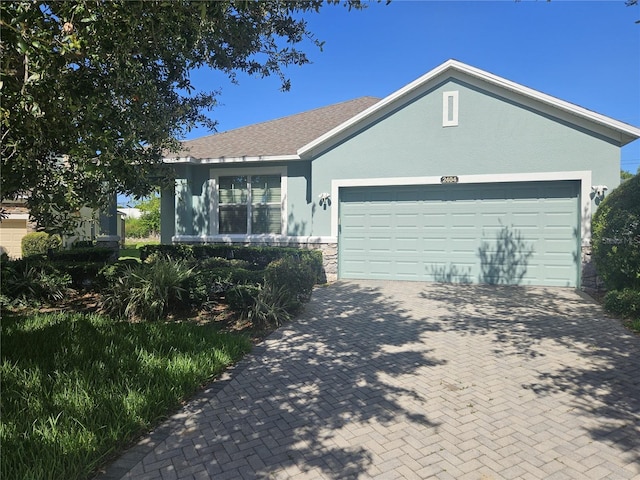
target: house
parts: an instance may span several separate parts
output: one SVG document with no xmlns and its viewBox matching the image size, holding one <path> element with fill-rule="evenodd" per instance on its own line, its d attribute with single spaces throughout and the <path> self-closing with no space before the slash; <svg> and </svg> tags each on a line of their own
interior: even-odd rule
<svg viewBox="0 0 640 480">
<path fill-rule="evenodd" d="M 162 192 L 162 243 L 216 243 L 296 246 L 323 250 L 328 279 L 385 279 L 562 286 L 575 287 L 583 284 L 583 269 L 589 264 L 591 215 L 608 190 L 619 184 L 620 147 L 640 137 L 640 129 L 451 59 L 383 99 L 367 97 L 185 142 L 183 151 L 164 160 L 176 169 L 175 188 Z"/>
<path fill-rule="evenodd" d="M 21 243 L 24 236 L 28 233 L 35 230 L 34 226 L 29 220 L 29 212 L 24 199 L 15 199 L 17 200 L 3 201 L 1 207 L 4 212 L 5 216 L 0 222 L 0 253 L 6 253 L 9 257 L 18 258 L 22 255 Z"/>
<path fill-rule="evenodd" d="M 20 258 L 22 254 L 22 238 L 28 233 L 36 231 L 35 224 L 31 221 L 28 208 L 25 199 L 3 200 L 1 207 L 7 216 L 0 221 L 0 253 L 5 253 L 11 258 Z M 100 238 L 101 233 L 99 212 L 87 207 L 83 207 L 75 215 L 77 225 L 74 231 L 61 237 L 63 248 L 70 248 L 76 241 L 94 241 Z M 121 212 L 117 212 L 117 235 L 123 244 L 124 221 Z"/>
</svg>

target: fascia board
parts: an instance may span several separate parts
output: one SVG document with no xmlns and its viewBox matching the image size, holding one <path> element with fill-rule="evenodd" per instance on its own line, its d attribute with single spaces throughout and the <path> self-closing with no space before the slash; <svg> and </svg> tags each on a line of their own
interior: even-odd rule
<svg viewBox="0 0 640 480">
<path fill-rule="evenodd" d="M 511 81 L 471 66 L 456 62 L 455 68 L 461 72 L 467 74 L 473 79 L 478 79 L 487 83 L 533 100 L 533 103 L 528 103 L 529 106 L 535 106 L 535 102 L 545 104 L 568 114 L 600 125 L 616 132 L 620 135 L 606 135 L 612 138 L 619 139 L 623 145 L 640 137 L 640 129 L 631 125 L 571 103 Z M 554 116 L 565 119 L 571 118 L 560 115 L 556 112 Z M 543 109 L 544 113 L 553 114 L 551 110 Z M 495 89 L 492 93 L 500 94 Z M 597 129 L 597 133 L 602 133 Z"/>
<path fill-rule="evenodd" d="M 299 155 L 274 155 L 272 156 L 253 156 L 231 157 L 207 158 L 202 159 L 191 157 L 169 158 L 164 158 L 162 163 L 171 164 L 193 164 L 198 165 L 221 164 L 248 163 L 256 163 L 286 161 L 284 162 L 300 160 Z"/>
<path fill-rule="evenodd" d="M 345 138 L 351 129 L 359 124 L 374 120 L 385 113 L 397 102 L 405 96 L 414 95 L 432 86 L 439 78 L 443 77 L 451 71 L 462 75 L 466 81 L 472 84 L 477 84 L 480 80 L 480 86 L 493 85 L 492 93 L 508 97 L 504 92 L 511 92 L 521 98 L 531 99 L 530 106 L 537 106 L 540 111 L 540 103 L 552 108 L 541 109 L 546 113 L 570 121 L 614 140 L 622 146 L 640 137 L 640 129 L 628 124 L 565 101 L 460 62 L 456 60 L 450 59 L 407 85 L 391 94 L 372 106 L 299 149 L 297 153 L 300 158 L 310 157 L 316 152 L 329 147 Z M 583 121 L 576 122 L 576 118 Z"/>
</svg>

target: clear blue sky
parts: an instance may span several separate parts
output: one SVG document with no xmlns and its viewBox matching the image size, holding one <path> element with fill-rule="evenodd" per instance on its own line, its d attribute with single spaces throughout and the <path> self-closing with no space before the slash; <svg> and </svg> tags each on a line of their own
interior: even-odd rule
<svg viewBox="0 0 640 480">
<path fill-rule="evenodd" d="M 349 11 L 343 6 L 325 6 L 320 12 L 305 15 L 310 30 L 320 39 L 326 42 L 322 52 L 309 43 L 303 47 L 314 63 L 285 71 L 293 83 L 290 92 L 280 92 L 278 78 L 261 79 L 240 75 L 238 85 L 231 84 L 219 73 L 201 72 L 193 78 L 197 87 L 210 90 L 221 89 L 219 101 L 223 104 L 209 113 L 218 123 L 217 131 L 224 131 L 363 96 L 385 97 L 448 59 L 453 58 L 540 91 L 630 124 L 640 127 L 640 23 L 640 7 L 626 7 L 623 0 L 597 1 L 441 1 L 410 1 L 396 0 L 389 4 L 373 3 L 364 11 Z M 635 173 L 640 163 L 640 139 L 622 150 L 622 167 Z M 190 132 L 189 139 L 209 133 L 204 128 Z"/>
</svg>

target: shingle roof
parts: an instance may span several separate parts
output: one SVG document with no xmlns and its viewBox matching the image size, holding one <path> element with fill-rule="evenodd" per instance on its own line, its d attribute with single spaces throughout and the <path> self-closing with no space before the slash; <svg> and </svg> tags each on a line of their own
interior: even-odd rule
<svg viewBox="0 0 640 480">
<path fill-rule="evenodd" d="M 361 97 L 356 99 L 265 122 L 252 125 L 183 142 L 184 149 L 171 157 L 201 159 L 213 159 L 224 158 L 296 155 L 300 148 L 319 137 L 378 102 L 380 98 L 370 97 Z"/>
</svg>

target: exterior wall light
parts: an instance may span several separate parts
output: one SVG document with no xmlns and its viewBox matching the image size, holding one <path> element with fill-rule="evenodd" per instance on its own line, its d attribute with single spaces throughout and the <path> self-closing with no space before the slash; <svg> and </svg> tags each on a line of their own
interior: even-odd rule
<svg viewBox="0 0 640 480">
<path fill-rule="evenodd" d="M 321 193 L 319 196 L 319 202 L 318 202 L 321 207 L 324 207 L 331 206 L 331 202 L 330 195 L 329 193 Z"/>
<path fill-rule="evenodd" d="M 598 185 L 590 187 L 592 188 L 591 197 L 595 202 L 596 205 L 600 205 L 598 204 L 604 199 L 605 195 L 605 193 L 608 189 L 609 188 L 605 185 Z"/>
</svg>

